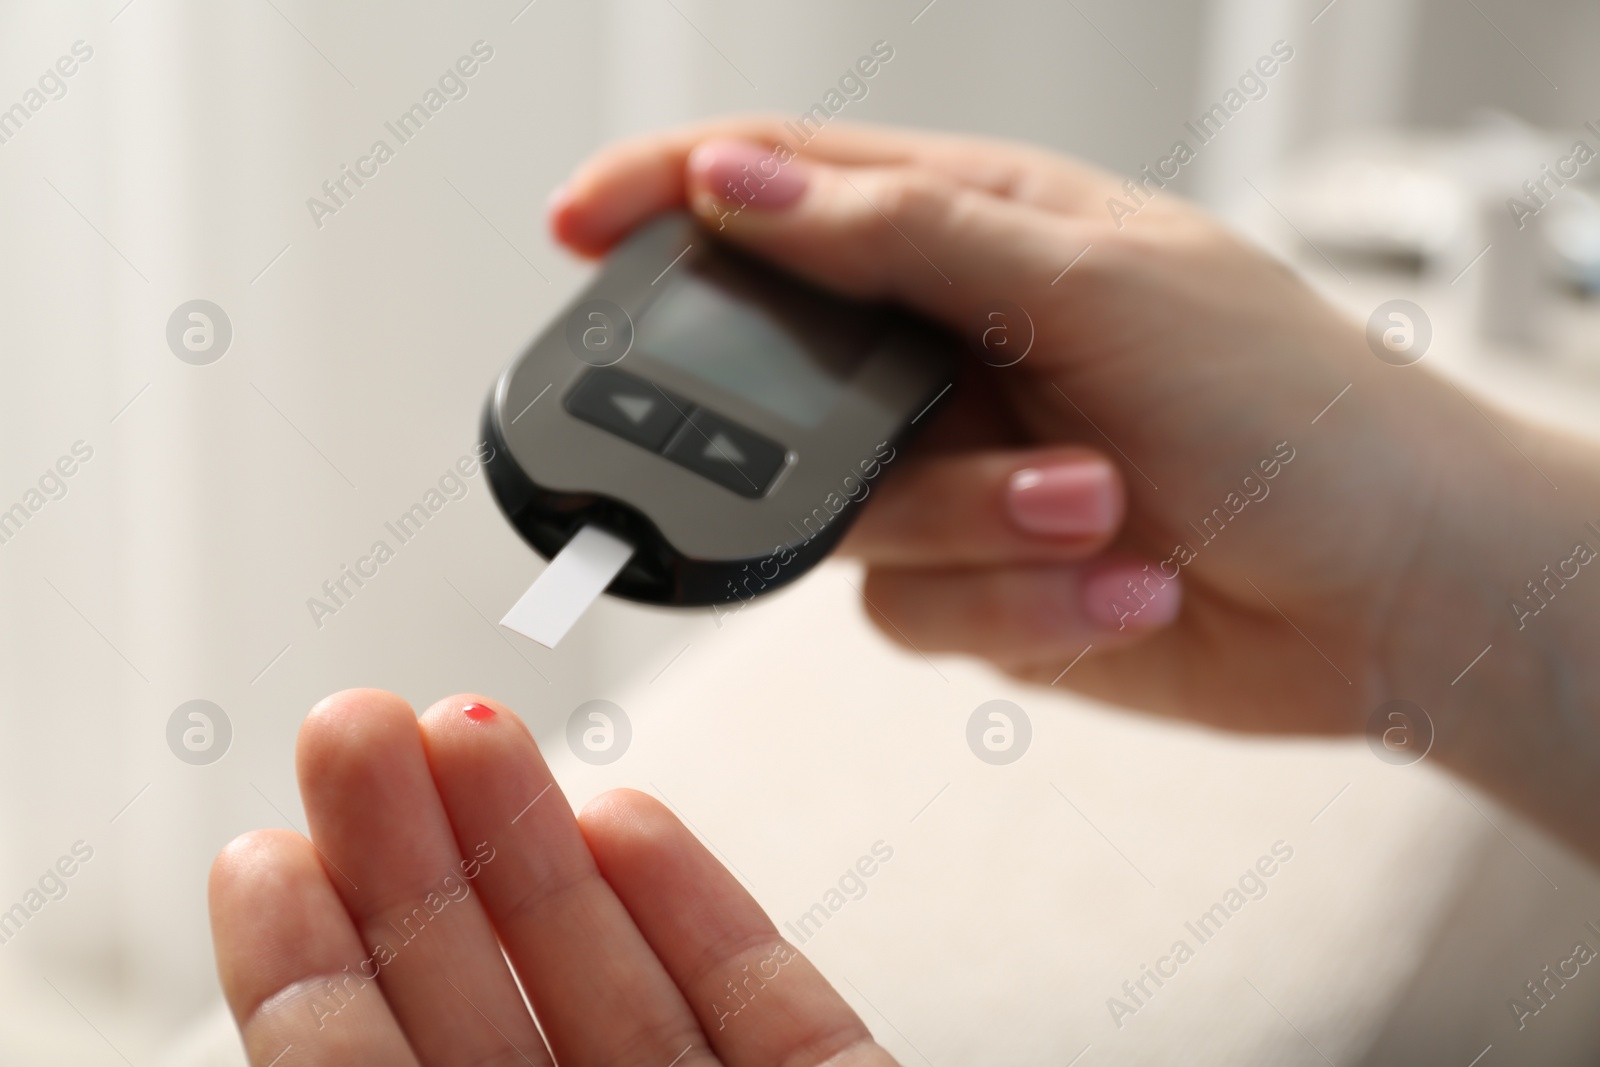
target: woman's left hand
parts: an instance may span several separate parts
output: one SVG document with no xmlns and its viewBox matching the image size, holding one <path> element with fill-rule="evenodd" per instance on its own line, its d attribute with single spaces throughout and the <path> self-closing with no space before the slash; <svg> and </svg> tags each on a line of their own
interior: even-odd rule
<svg viewBox="0 0 1600 1067">
<path fill-rule="evenodd" d="M 891 1067 L 894 1062 L 817 970 L 781 937 L 757 904 L 671 813 L 646 795 L 622 789 L 599 797 L 576 819 L 524 724 L 503 707 L 478 697 L 452 697 L 418 717 L 402 699 L 380 691 L 354 690 L 332 696 L 313 709 L 299 735 L 297 767 L 312 839 L 284 830 L 252 831 L 226 846 L 214 865 L 210 887 L 213 930 L 222 983 L 254 1065 L 559 1065 Z"/>
</svg>

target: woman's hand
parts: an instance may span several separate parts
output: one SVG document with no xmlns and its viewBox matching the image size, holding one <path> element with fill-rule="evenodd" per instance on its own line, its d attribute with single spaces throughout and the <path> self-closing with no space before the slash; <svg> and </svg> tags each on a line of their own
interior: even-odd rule
<svg viewBox="0 0 1600 1067">
<path fill-rule="evenodd" d="M 989 329 L 990 349 L 968 360 L 953 399 L 917 448 L 887 474 L 846 543 L 867 563 L 870 612 L 889 634 L 924 651 L 968 651 L 1016 674 L 1138 708 L 1242 730 L 1358 732 L 1385 700 L 1404 697 L 1425 707 L 1437 729 L 1434 754 L 1534 811 L 1600 855 L 1600 798 L 1588 795 L 1600 757 L 1600 678 L 1590 666 L 1600 575 L 1526 627 L 1510 605 L 1545 563 L 1569 558 L 1586 519 L 1600 520 L 1600 463 L 1593 446 L 1559 438 L 1462 394 L 1422 366 L 1396 367 L 1376 359 L 1359 324 L 1346 320 L 1290 271 L 1150 181 L 1139 188 L 1050 153 L 1003 142 L 832 124 L 803 146 L 781 121 L 741 118 L 626 142 L 597 154 L 551 200 L 553 232 L 573 250 L 598 255 L 652 213 L 686 205 L 720 235 L 838 292 L 902 302 L 974 339 Z M 1458 687 L 1451 682 L 1489 644 L 1495 648 Z"/>
<path fill-rule="evenodd" d="M 720 234 L 842 293 L 900 300 L 968 335 L 988 329 L 996 362 L 1019 355 L 1029 329 L 1023 311 L 1037 334 L 1024 359 L 1004 368 L 970 359 L 956 400 L 863 514 L 849 546 L 871 566 L 866 594 L 894 634 L 924 650 L 966 651 L 1048 683 L 1090 644 L 1094 649 L 1061 684 L 1129 704 L 1240 727 L 1349 731 L 1371 708 L 1371 670 L 1388 621 L 1386 590 L 1401 585 L 1428 518 L 1438 457 L 1425 435 L 1449 405 L 1434 381 L 1381 364 L 1365 347 L 1360 329 L 1339 316 L 1288 271 L 1168 194 L 1157 196 L 1120 230 L 1107 212 L 1108 198 L 1134 202 L 1108 175 L 1042 152 L 1002 143 L 876 129 L 829 127 L 787 164 L 773 146 L 794 136 L 773 122 L 745 121 L 698 128 L 611 147 L 582 169 L 551 206 L 554 232 L 574 249 L 598 253 L 651 213 L 687 203 Z M 1311 423 L 1349 384 L 1351 396 Z"/>
<path fill-rule="evenodd" d="M 255 1067 L 281 1063 L 301 1065 L 565 1065 L 891 1067 L 894 1062 L 812 965 L 782 939 L 756 903 L 666 809 L 643 794 L 622 790 L 598 798 L 576 819 L 524 725 L 501 706 L 478 697 L 447 698 L 418 718 L 398 696 L 353 689 L 315 707 L 300 732 L 297 763 L 311 840 L 287 831 L 257 831 L 231 842 L 214 864 L 211 881 L 212 926 L 223 986 Z"/>
</svg>

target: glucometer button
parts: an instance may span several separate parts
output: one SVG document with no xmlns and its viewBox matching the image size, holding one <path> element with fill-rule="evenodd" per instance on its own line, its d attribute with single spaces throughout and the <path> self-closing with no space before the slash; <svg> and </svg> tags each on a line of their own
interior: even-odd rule
<svg viewBox="0 0 1600 1067">
<path fill-rule="evenodd" d="M 652 383 L 627 373 L 606 369 L 598 369 L 587 374 L 565 400 L 565 407 L 572 415 L 658 453 L 682 422 L 690 407 L 688 402 L 665 393 Z"/>
<path fill-rule="evenodd" d="M 786 451 L 773 442 L 704 409 L 696 409 L 690 416 L 687 424 L 680 428 L 663 453 L 669 459 L 741 495 L 752 498 L 760 497 L 784 462 Z"/>
</svg>

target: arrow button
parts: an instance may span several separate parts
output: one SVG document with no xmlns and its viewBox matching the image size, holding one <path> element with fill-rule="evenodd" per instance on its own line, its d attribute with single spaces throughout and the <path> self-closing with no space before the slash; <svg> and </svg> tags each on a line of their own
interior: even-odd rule
<svg viewBox="0 0 1600 1067">
<path fill-rule="evenodd" d="M 611 369 L 596 369 L 585 375 L 564 401 L 565 410 L 573 416 L 654 452 L 659 451 L 682 424 L 692 405 L 684 399 L 665 393 L 650 382 L 635 375 Z"/>
<path fill-rule="evenodd" d="M 709 461 L 739 465 L 746 462 L 746 456 L 732 440 L 723 432 L 713 432 L 701 456 Z"/>
<path fill-rule="evenodd" d="M 690 414 L 689 421 L 678 430 L 662 453 L 668 459 L 740 495 L 753 499 L 762 497 L 786 459 L 786 449 L 774 442 L 704 408 L 697 408 Z"/>
<path fill-rule="evenodd" d="M 611 399 L 612 403 L 617 406 L 630 421 L 637 425 L 642 425 L 656 406 L 656 402 L 650 398 L 631 395 L 612 394 Z"/>
</svg>

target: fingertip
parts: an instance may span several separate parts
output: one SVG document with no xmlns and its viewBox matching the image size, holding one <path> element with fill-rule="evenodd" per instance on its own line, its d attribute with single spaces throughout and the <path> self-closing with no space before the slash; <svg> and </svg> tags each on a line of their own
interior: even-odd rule
<svg viewBox="0 0 1600 1067">
<path fill-rule="evenodd" d="M 299 750 L 319 749 L 325 745 L 374 728 L 385 728 L 400 720 L 416 721 L 416 714 L 402 697 L 383 689 L 343 689 L 314 703 L 299 730 Z"/>
<path fill-rule="evenodd" d="M 1087 450 L 1080 450 L 1016 469 L 1007 480 L 1004 496 L 1006 512 L 1013 525 L 1023 534 L 1049 539 L 1109 538 L 1120 524 L 1125 504 L 1123 484 L 1116 468 L 1100 454 Z"/>
<path fill-rule="evenodd" d="M 1084 446 L 973 448 L 912 458 L 869 490 L 861 516 L 850 532 L 850 549 L 869 564 L 924 569 L 1022 566 L 1077 562 L 1099 553 L 1116 538 L 1125 514 L 1125 488 L 1119 471 L 1101 454 Z"/>
<path fill-rule="evenodd" d="M 1175 572 L 1170 576 L 1163 573 L 1162 565 L 1129 558 L 1115 557 L 1094 562 L 1086 568 L 1081 587 L 1083 609 L 1087 618 L 1107 632 L 1137 634 L 1157 630 L 1172 624 L 1181 612 L 1183 596 L 1181 576 Z"/>
<path fill-rule="evenodd" d="M 751 141 L 730 137 L 718 137 L 699 142 L 688 152 L 685 162 L 686 183 L 689 189 L 703 189 L 722 195 L 727 193 L 726 179 L 741 167 L 758 163 L 764 155 L 759 146 Z"/>
<path fill-rule="evenodd" d="M 619 835 L 645 832 L 670 824 L 676 824 L 677 820 L 663 804 L 648 794 L 629 788 L 617 788 L 598 795 L 585 804 L 577 817 L 586 834 L 592 829 L 598 834 L 613 839 Z"/>
<path fill-rule="evenodd" d="M 419 722 L 426 731 L 461 722 L 477 725 L 488 725 L 518 719 L 502 702 L 477 693 L 468 692 L 453 695 L 442 699 L 429 706 L 419 717 Z"/>
<path fill-rule="evenodd" d="M 649 892 L 653 906 L 677 912 L 677 921 L 688 921 L 694 912 L 718 916 L 718 924 L 732 917 L 728 906 L 737 903 L 739 910 L 754 910 L 757 925 L 767 922 L 764 915 L 729 871 L 667 806 L 651 795 L 621 787 L 595 797 L 584 806 L 577 820 L 589 852 L 601 873 L 626 902 Z"/>
<path fill-rule="evenodd" d="M 267 828 L 246 832 L 226 844 L 213 860 L 208 877 L 208 896 L 213 913 L 238 889 L 249 889 L 271 882 L 274 873 L 285 860 L 292 862 L 308 843 L 298 832 L 281 828 Z"/>
<path fill-rule="evenodd" d="M 598 151 L 552 194 L 546 209 L 548 221 L 555 240 L 586 258 L 602 255 L 641 223 L 661 212 L 690 207 L 704 218 L 717 219 L 717 212 L 704 202 L 707 179 L 713 178 L 716 161 L 728 162 L 730 151 L 741 161 L 770 159 L 781 140 L 779 118 L 747 115 L 612 144 Z M 762 194 L 772 208 L 786 197 L 794 198 L 795 179 L 784 179 Z M 699 174 L 699 194 L 691 198 L 690 189 L 696 182 Z M 781 170 L 790 170 L 793 165 L 786 160 Z"/>
<path fill-rule="evenodd" d="M 430 706 L 419 719 L 419 726 L 429 763 L 436 766 L 454 765 L 462 759 L 480 763 L 487 758 L 501 758 L 498 754 L 520 750 L 524 742 L 531 747 L 539 759 L 544 759 L 538 743 L 527 724 L 517 713 L 501 702 L 475 693 L 464 693 L 445 698 Z"/>
<path fill-rule="evenodd" d="M 597 225 L 595 208 L 591 201 L 579 196 L 570 182 L 559 187 L 551 193 L 545 209 L 548 226 L 554 239 L 569 250 L 586 258 L 595 258 L 604 254 L 614 240 L 612 235 Z"/>
<path fill-rule="evenodd" d="M 474 693 L 451 696 L 433 704 L 420 719 L 422 750 L 432 781 L 448 811 L 458 811 L 466 804 L 478 809 L 494 806 L 491 797 L 505 792 L 508 817 L 515 816 L 548 785 L 560 796 L 538 741 L 526 723 L 501 702 Z M 570 820 L 570 810 L 563 799 L 559 806 L 567 809 Z"/>
<path fill-rule="evenodd" d="M 922 655 L 949 652 L 980 656 L 1005 669 L 1053 660 L 1066 652 L 1071 655 L 1090 642 L 1099 653 L 1146 640 L 1175 622 L 1182 610 L 1182 580 L 1170 570 L 1163 577 L 1161 565 L 1119 550 L 1085 562 L 961 569 L 870 567 L 864 585 L 865 612 L 890 640 Z"/>
<path fill-rule="evenodd" d="M 565 182 L 552 188 L 546 199 L 545 208 L 547 215 L 556 215 L 572 198 L 570 182 Z"/>
<path fill-rule="evenodd" d="M 683 154 L 687 149 L 657 137 L 614 144 L 596 153 L 550 196 L 546 212 L 553 236 L 566 247 L 585 257 L 599 257 L 644 221 L 661 212 L 685 205 Z"/>
<path fill-rule="evenodd" d="M 714 162 L 719 146 L 730 145 L 737 147 L 747 143 L 724 138 L 699 143 L 692 147 L 685 158 L 685 171 L 687 183 L 691 189 L 697 185 L 703 186 L 707 184 L 710 170 Z"/>
<path fill-rule="evenodd" d="M 395 693 L 375 688 L 352 688 L 333 693 L 314 704 L 300 727 L 302 736 L 347 728 L 375 720 L 403 716 L 415 719 L 415 713 L 404 699 Z"/>
<path fill-rule="evenodd" d="M 296 748 L 296 760 L 302 783 L 349 759 L 363 760 L 396 736 L 415 735 L 416 715 L 409 703 L 394 693 L 376 689 L 355 688 L 337 692 L 315 704 L 300 727 Z"/>
<path fill-rule="evenodd" d="M 715 138 L 701 143 L 693 148 L 686 161 L 686 180 L 689 201 L 697 213 L 716 220 L 720 228 L 727 220 L 738 218 L 747 207 L 759 213 L 780 212 L 795 206 L 804 196 L 810 183 L 807 168 L 796 160 L 792 152 L 743 139 Z"/>
<path fill-rule="evenodd" d="M 657 888 L 663 890 L 673 884 L 673 875 L 687 866 L 726 873 L 676 815 L 655 797 L 633 789 L 619 787 L 589 800 L 577 817 L 580 833 L 599 870 L 615 887 L 642 879 L 662 880 Z"/>
</svg>

